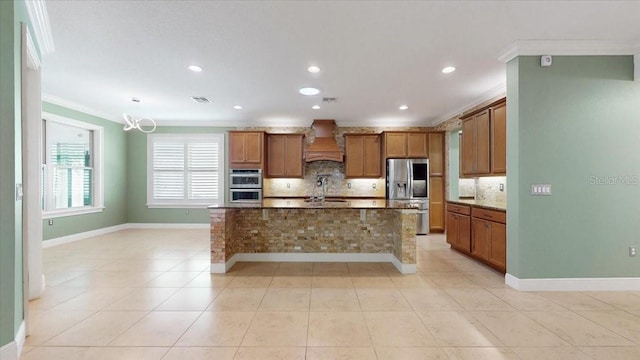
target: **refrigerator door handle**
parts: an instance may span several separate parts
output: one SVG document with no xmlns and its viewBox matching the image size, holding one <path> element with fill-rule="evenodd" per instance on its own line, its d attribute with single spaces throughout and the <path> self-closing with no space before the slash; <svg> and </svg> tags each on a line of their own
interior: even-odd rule
<svg viewBox="0 0 640 360">
<path fill-rule="evenodd" d="M 406 161 L 407 165 L 407 172 L 408 176 L 407 183 L 407 190 L 406 197 L 410 199 L 414 198 L 413 197 L 413 185 L 414 187 L 413 180 L 414 180 L 413 173 L 413 163 L 410 159 Z"/>
</svg>

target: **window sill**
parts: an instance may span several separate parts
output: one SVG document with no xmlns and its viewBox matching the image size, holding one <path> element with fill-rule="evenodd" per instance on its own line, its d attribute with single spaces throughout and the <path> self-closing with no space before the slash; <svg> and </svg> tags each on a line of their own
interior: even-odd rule
<svg viewBox="0 0 640 360">
<path fill-rule="evenodd" d="M 95 213 L 103 212 L 106 207 L 93 207 L 89 208 L 74 209 L 44 212 L 42 214 L 42 218 L 45 219 L 64 217 L 71 216 L 81 215 Z"/>
<path fill-rule="evenodd" d="M 212 203 L 200 204 L 146 204 L 147 208 L 152 209 L 207 209 L 207 207 L 213 204 L 215 204 L 218 202 L 210 202 Z"/>
</svg>

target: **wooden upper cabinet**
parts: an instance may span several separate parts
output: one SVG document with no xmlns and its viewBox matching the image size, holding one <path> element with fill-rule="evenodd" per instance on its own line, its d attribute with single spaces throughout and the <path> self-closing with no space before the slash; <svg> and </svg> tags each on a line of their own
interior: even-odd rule
<svg viewBox="0 0 640 360">
<path fill-rule="evenodd" d="M 303 178 L 303 134 L 267 134 L 267 168 L 266 177 L 299 178 Z"/>
<path fill-rule="evenodd" d="M 494 106 L 491 110 L 492 112 L 491 123 L 491 172 L 495 174 L 506 174 L 506 102 Z"/>
<path fill-rule="evenodd" d="M 487 109 L 463 121 L 463 131 L 462 136 L 463 142 L 462 146 L 463 152 L 462 160 L 463 162 L 462 166 L 464 175 L 469 175 L 490 174 L 490 110 Z"/>
<path fill-rule="evenodd" d="M 444 132 L 433 132 L 428 134 L 428 141 L 427 139 L 428 147 L 429 169 L 430 176 L 443 176 L 445 170 L 444 167 Z"/>
<path fill-rule="evenodd" d="M 380 145 L 380 136 L 376 134 L 345 134 L 345 176 L 348 178 L 378 178 L 381 176 Z"/>
<path fill-rule="evenodd" d="M 424 132 L 383 132 L 384 141 L 383 154 L 384 159 L 393 158 L 427 158 L 429 149 L 428 144 L 428 133 Z"/>
<path fill-rule="evenodd" d="M 460 144 L 461 158 L 461 174 L 467 176 L 496 174 L 494 175 L 502 175 L 506 174 L 506 100 L 501 100 L 478 112 L 463 119 L 462 140 Z"/>
<path fill-rule="evenodd" d="M 238 131 L 229 131 L 229 162 L 232 167 L 262 167 L 264 154 L 264 132 Z"/>
<path fill-rule="evenodd" d="M 407 158 L 407 133 L 401 132 L 389 132 L 384 134 L 385 138 L 385 149 L 384 147 L 385 158 Z"/>
<path fill-rule="evenodd" d="M 426 158 L 429 156 L 428 139 L 428 133 L 418 132 L 413 133 L 409 132 L 411 133 L 407 133 L 407 158 Z"/>
</svg>

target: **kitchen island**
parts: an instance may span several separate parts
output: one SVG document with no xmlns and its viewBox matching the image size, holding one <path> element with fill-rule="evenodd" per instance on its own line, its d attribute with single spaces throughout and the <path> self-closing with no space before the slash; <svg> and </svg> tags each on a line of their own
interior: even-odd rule
<svg viewBox="0 0 640 360">
<path fill-rule="evenodd" d="M 209 207 L 211 220 L 211 273 L 226 273 L 237 261 L 356 262 L 390 262 L 403 274 L 416 273 L 416 210 L 413 205 L 403 202 L 380 199 L 328 199 L 324 201 L 306 201 L 302 199 L 265 199 L 259 203 L 234 203 Z"/>
</svg>

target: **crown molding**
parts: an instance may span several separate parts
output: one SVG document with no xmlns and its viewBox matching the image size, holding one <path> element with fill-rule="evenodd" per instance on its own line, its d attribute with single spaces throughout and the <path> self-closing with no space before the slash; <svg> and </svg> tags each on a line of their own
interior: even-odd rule
<svg viewBox="0 0 640 360">
<path fill-rule="evenodd" d="M 120 117 L 87 107 L 62 98 L 47 94 L 42 94 L 42 101 L 46 102 L 90 115 L 98 117 L 107 120 L 118 123 L 124 123 L 124 120 Z"/>
<path fill-rule="evenodd" d="M 464 113 L 484 103 L 486 103 L 499 97 L 504 97 L 506 93 L 506 83 L 502 83 L 497 86 L 484 93 L 470 103 L 454 111 L 452 111 L 438 118 L 431 126 L 436 126 L 446 121 L 459 116 Z"/>
<path fill-rule="evenodd" d="M 633 44 L 628 42 L 620 41 L 586 40 L 517 40 L 512 43 L 503 50 L 499 55 L 498 60 L 505 63 L 518 56 L 552 55 L 559 56 L 577 56 L 600 55 L 633 55 L 640 52 L 640 44 Z"/>
<path fill-rule="evenodd" d="M 31 0 L 29 1 L 24 1 L 27 11 L 29 19 L 35 34 L 34 35 L 37 41 L 41 56 L 51 53 L 55 51 L 55 47 L 47 10 L 45 0 Z"/>
<path fill-rule="evenodd" d="M 243 121 L 221 120 L 191 120 L 187 121 L 181 120 L 157 120 L 153 119 L 156 121 L 157 126 L 168 126 L 191 127 L 222 127 L 235 128 L 245 126 L 252 126 L 247 122 Z"/>
</svg>

